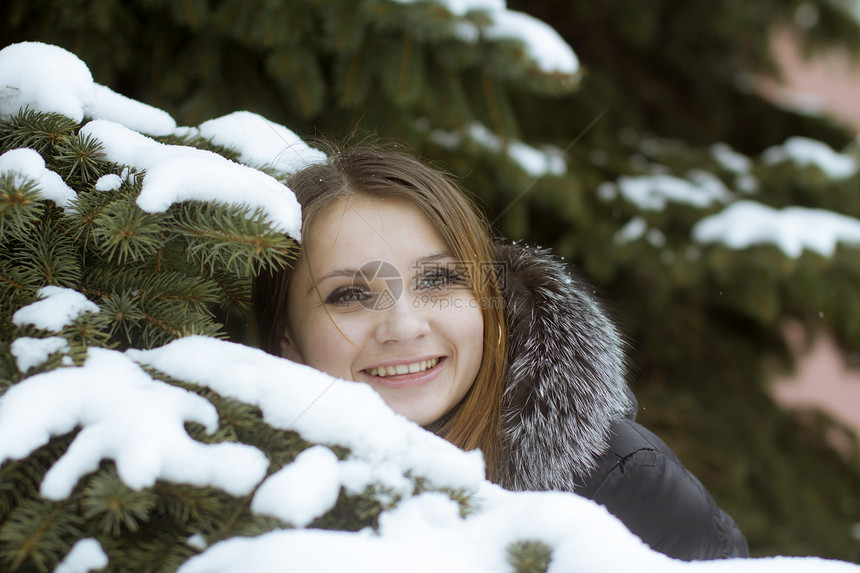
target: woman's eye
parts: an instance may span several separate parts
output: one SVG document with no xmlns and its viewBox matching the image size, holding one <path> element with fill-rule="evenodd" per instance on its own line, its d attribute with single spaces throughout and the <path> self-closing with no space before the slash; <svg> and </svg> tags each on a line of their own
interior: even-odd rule
<svg viewBox="0 0 860 573">
<path fill-rule="evenodd" d="M 333 304 L 343 306 L 351 306 L 368 300 L 372 296 L 366 288 L 355 285 L 350 285 L 339 288 L 332 292 L 324 301 L 328 304 Z"/>
</svg>

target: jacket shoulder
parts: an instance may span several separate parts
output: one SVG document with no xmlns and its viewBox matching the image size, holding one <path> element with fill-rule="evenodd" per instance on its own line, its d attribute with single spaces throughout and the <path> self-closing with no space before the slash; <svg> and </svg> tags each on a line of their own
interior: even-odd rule
<svg viewBox="0 0 860 573">
<path fill-rule="evenodd" d="M 722 511 L 698 479 L 686 469 L 665 442 L 642 426 L 630 419 L 623 419 L 613 423 L 609 449 L 600 459 L 596 470 L 576 492 L 603 505 L 635 534 L 654 549 L 676 559 L 695 560 L 748 556 L 748 551 L 745 539 L 732 519 Z"/>
</svg>

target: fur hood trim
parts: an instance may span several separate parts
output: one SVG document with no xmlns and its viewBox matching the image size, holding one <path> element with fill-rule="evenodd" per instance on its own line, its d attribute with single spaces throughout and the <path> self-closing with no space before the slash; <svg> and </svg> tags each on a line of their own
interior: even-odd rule
<svg viewBox="0 0 860 573">
<path fill-rule="evenodd" d="M 596 466 L 597 460 L 608 449 L 610 425 L 613 421 L 631 414 L 634 402 L 625 382 L 624 344 L 617 330 L 592 294 L 592 288 L 571 272 L 566 265 L 548 251 L 511 244 L 496 244 L 496 255 L 506 270 L 502 284 L 507 304 L 506 312 L 510 336 L 509 363 L 502 403 L 502 441 L 510 488 L 517 490 L 572 490 L 583 483 Z"/>
</svg>

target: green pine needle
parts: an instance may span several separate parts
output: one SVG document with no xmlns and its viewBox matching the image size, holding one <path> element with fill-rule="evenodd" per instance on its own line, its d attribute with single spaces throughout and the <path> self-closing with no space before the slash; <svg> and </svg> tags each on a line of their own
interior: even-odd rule
<svg viewBox="0 0 860 573">
<path fill-rule="evenodd" d="M 16 250 L 15 257 L 16 265 L 25 281 L 29 283 L 40 283 L 44 285 L 55 285 L 73 288 L 79 283 L 83 272 L 74 244 L 66 240 L 61 231 L 52 225 L 37 227 L 35 232 L 30 234 L 27 241 Z"/>
<path fill-rule="evenodd" d="M 510 543 L 507 547 L 507 561 L 513 568 L 514 573 L 546 573 L 552 559 L 552 548 L 544 542 L 539 540 L 521 540 Z"/>
<path fill-rule="evenodd" d="M 252 210 L 248 207 L 227 206 L 215 203 L 185 202 L 179 206 L 174 215 L 179 230 L 188 241 L 188 256 L 200 264 L 201 269 L 212 268 L 222 268 L 237 276 L 253 276 L 259 269 L 286 265 L 295 259 L 297 249 L 294 240 L 272 229 L 261 209 Z"/>
<path fill-rule="evenodd" d="M 105 331 L 112 337 L 120 339 L 128 344 L 132 343 L 141 323 L 145 320 L 145 315 L 140 308 L 140 298 L 138 294 L 127 291 L 109 293 L 101 299 L 100 304 L 102 311 L 96 319 L 96 326 Z"/>
<path fill-rule="evenodd" d="M 103 160 L 105 156 L 101 143 L 90 135 L 83 137 L 79 136 L 67 138 L 58 145 L 52 164 L 56 166 L 58 172 L 67 180 L 74 178 L 79 179 L 81 183 L 85 184 L 95 181 L 111 166 Z"/>
<path fill-rule="evenodd" d="M 22 266 L 15 256 L 12 251 L 4 251 L 0 258 L 0 308 L 6 310 L 7 305 L 11 305 L 7 314 L 9 317 L 18 306 L 34 301 L 36 291 L 43 285 L 40 274 Z"/>
<path fill-rule="evenodd" d="M 130 488 L 121 481 L 112 463 L 103 463 L 101 468 L 89 481 L 82 493 L 83 497 L 81 501 L 82 514 L 86 519 L 94 518 L 98 519 L 101 532 L 106 535 L 117 536 L 124 530 L 135 533 L 143 523 L 148 521 L 157 504 L 157 496 L 149 489 L 137 491 Z"/>
<path fill-rule="evenodd" d="M 0 153 L 17 148 L 31 148 L 44 155 L 49 154 L 58 146 L 68 139 L 75 138 L 75 133 L 79 126 L 77 122 L 60 114 L 40 112 L 28 108 L 24 108 L 5 122 L 0 122 Z"/>
<path fill-rule="evenodd" d="M 5 565 L 4 569 L 14 571 L 25 566 L 24 570 L 33 570 L 46 573 L 52 570 L 62 556 L 68 552 L 72 540 L 80 537 L 83 521 L 67 502 L 55 502 L 41 498 L 29 498 L 13 510 L 0 529 L 0 563 Z"/>
<path fill-rule="evenodd" d="M 12 172 L 4 172 L 0 177 L 0 241 L 4 241 L 10 237 L 21 239 L 25 237 L 32 221 L 38 218 L 42 209 L 42 199 L 36 183 L 24 177 Z"/>
<path fill-rule="evenodd" d="M 92 235 L 98 249 L 112 262 L 121 265 L 134 261 L 139 261 L 157 254 L 163 242 L 163 228 L 161 224 L 162 216 L 145 212 L 129 201 L 117 201 L 106 206 L 94 220 Z"/>
</svg>

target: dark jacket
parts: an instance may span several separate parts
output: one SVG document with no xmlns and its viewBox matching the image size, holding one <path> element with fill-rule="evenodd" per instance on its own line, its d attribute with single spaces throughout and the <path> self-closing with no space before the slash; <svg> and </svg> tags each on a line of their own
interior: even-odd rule
<svg viewBox="0 0 860 573">
<path fill-rule="evenodd" d="M 625 381 L 624 345 L 618 331 L 597 302 L 591 287 L 571 273 L 565 264 L 545 251 L 516 245 L 497 244 L 497 255 L 504 272 L 501 276 L 510 331 L 509 366 L 503 399 L 503 450 L 509 477 L 508 487 L 518 490 L 559 490 L 576 492 L 603 505 L 652 548 L 675 558 L 690 560 L 748 556 L 746 541 L 731 518 L 719 509 L 711 496 L 661 439 L 635 422 L 636 403 Z"/>
</svg>

